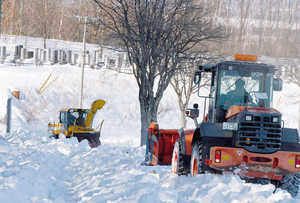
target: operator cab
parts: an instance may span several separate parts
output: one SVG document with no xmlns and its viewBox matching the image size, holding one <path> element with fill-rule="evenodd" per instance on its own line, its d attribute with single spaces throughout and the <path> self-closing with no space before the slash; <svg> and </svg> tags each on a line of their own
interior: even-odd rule
<svg viewBox="0 0 300 203">
<path fill-rule="evenodd" d="M 60 123 L 64 123 L 65 129 L 67 130 L 69 126 L 74 126 L 75 124 L 78 126 L 84 126 L 84 123 L 87 117 L 89 110 L 90 109 L 63 109 L 61 110 L 60 111 L 60 118 L 59 116 Z M 75 122 L 76 119 L 76 124 Z"/>
<path fill-rule="evenodd" d="M 209 110 L 207 122 L 221 123 L 226 121 L 225 116 L 226 112 L 230 106 L 235 105 L 239 106 L 272 108 L 273 91 L 281 91 L 282 87 L 282 83 L 281 79 L 274 79 L 274 75 L 276 70 L 275 66 L 265 64 L 255 63 L 257 57 L 252 55 L 235 55 L 235 61 L 227 61 L 214 64 L 206 64 L 200 68 L 199 72 L 195 74 L 195 82 L 199 84 L 201 77 L 201 72 L 212 72 L 211 81 L 211 87 L 209 97 Z"/>
</svg>

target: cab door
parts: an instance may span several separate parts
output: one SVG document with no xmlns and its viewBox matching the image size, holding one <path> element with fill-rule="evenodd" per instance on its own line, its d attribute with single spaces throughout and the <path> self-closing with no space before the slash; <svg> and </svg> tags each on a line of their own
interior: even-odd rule
<svg viewBox="0 0 300 203">
<path fill-rule="evenodd" d="M 64 124 L 64 127 L 66 131 L 68 128 L 67 116 L 67 112 L 60 112 L 60 123 Z"/>
<path fill-rule="evenodd" d="M 214 122 L 212 123 L 216 122 L 215 119 L 215 115 L 216 111 L 215 106 L 216 97 L 217 85 L 217 74 L 216 72 L 212 72 L 211 85 L 209 97 L 209 105 L 208 122 Z"/>
</svg>

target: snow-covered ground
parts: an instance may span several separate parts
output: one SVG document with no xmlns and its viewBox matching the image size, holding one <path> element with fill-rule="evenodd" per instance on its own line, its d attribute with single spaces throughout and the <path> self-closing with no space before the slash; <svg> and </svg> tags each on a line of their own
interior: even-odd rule
<svg viewBox="0 0 300 203">
<path fill-rule="evenodd" d="M 141 165 L 144 160 L 145 146 L 140 147 L 140 119 L 138 97 L 138 89 L 133 76 L 104 68 L 98 70 L 85 68 L 83 108 L 89 108 L 92 102 L 97 99 L 104 99 L 107 103 L 96 115 L 93 126 L 97 126 L 105 119 L 101 133 L 101 146 L 91 149 L 86 141 L 78 143 L 76 138 L 67 139 L 62 136 L 57 140 L 50 138 L 47 129 L 48 122 L 58 121 L 58 111 L 62 108 L 78 106 L 81 77 L 81 68 L 68 65 L 58 65 L 36 66 L 28 59 L 24 66 L 16 66 L 8 62 L 0 65 L 0 202 L 53 202 L 57 203 L 68 202 L 179 202 L 216 202 L 220 203 L 257 202 L 300 202 L 300 194 L 293 199 L 288 192 L 278 189 L 273 195 L 274 185 L 257 185 L 246 183 L 236 176 L 230 175 L 215 175 L 207 174 L 194 177 L 172 175 L 170 166 L 157 166 L 153 167 Z M 286 83 L 282 92 L 274 93 L 274 106 L 282 112 L 286 127 L 298 128 L 298 112 L 299 88 L 292 84 Z M 175 94 L 170 87 L 166 92 L 159 109 L 158 122 L 161 128 L 180 128 L 180 115 Z M 20 38 L 13 36 L 8 36 L 0 39 L 0 46 L 6 45 L 11 60 L 14 50 L 14 46 L 26 43 L 27 49 L 41 48 L 43 44 L 42 39 Z M 80 53 L 83 44 L 55 40 L 47 40 L 47 48 L 71 50 Z M 8 96 L 12 98 L 12 131 L 8 135 L 4 121 Z M 47 84 L 54 80 L 52 84 L 40 94 L 37 93 L 51 73 L 50 79 Z M 20 101 L 11 95 L 14 90 L 20 91 Z M 91 51 L 98 48 L 95 44 L 86 46 Z M 201 100 L 194 96 L 189 106 Z M 192 121 L 187 124 L 193 128 Z"/>
</svg>

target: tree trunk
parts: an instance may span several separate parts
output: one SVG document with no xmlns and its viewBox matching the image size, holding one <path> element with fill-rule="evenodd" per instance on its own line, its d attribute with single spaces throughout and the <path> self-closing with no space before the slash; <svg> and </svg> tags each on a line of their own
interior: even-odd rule
<svg viewBox="0 0 300 203">
<path fill-rule="evenodd" d="M 241 0 L 241 5 L 240 12 L 241 10 L 240 17 L 239 31 L 238 36 L 238 43 L 237 52 L 240 52 L 240 54 L 242 50 L 241 46 L 242 47 L 243 34 L 244 22 L 243 17 L 244 19 L 244 0 Z"/>
<path fill-rule="evenodd" d="M 140 104 L 141 120 L 141 140 L 140 144 L 141 146 L 146 144 L 147 143 L 148 135 L 148 129 L 150 126 L 151 122 L 157 122 L 157 113 L 159 104 L 162 97 L 163 96 L 161 96 L 164 90 L 158 90 L 157 95 L 156 97 L 150 94 L 148 95 L 146 91 L 142 89 L 143 90 L 140 90 L 139 100 Z"/>
<path fill-rule="evenodd" d="M 187 123 L 186 117 L 186 113 L 185 115 L 186 109 L 187 108 L 182 108 L 181 111 L 181 127 L 184 128 L 186 127 L 186 121 Z"/>
<path fill-rule="evenodd" d="M 148 136 L 147 131 L 148 133 L 148 128 L 150 127 L 150 123 L 149 114 L 146 110 L 146 107 L 141 103 L 143 102 L 140 102 L 140 106 L 141 120 L 141 140 L 140 145 L 142 146 L 146 144 L 147 142 Z"/>
</svg>

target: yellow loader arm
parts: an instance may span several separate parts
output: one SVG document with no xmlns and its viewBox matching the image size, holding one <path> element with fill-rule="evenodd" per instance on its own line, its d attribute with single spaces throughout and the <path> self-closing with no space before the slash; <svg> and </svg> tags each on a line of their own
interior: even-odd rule
<svg viewBox="0 0 300 203">
<path fill-rule="evenodd" d="M 98 110 L 99 110 L 103 107 L 106 102 L 103 100 L 97 100 L 93 102 L 91 106 L 91 108 L 87 116 L 85 123 L 85 127 L 89 127 L 87 128 L 91 127 L 93 119 L 97 111 Z"/>
</svg>

